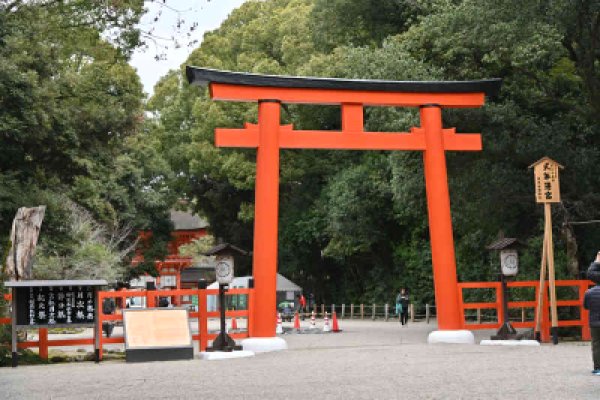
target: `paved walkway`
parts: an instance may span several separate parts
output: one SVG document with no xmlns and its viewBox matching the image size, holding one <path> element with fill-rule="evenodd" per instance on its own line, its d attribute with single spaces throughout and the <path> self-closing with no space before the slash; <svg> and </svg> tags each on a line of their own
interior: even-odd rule
<svg viewBox="0 0 600 400">
<path fill-rule="evenodd" d="M 190 361 L 132 364 L 120 361 L 104 362 L 98 365 L 90 362 L 0 369 L 0 399 L 197 399 L 347 399 L 600 399 L 600 377 L 591 375 L 590 343 L 565 343 L 535 347 L 509 347 L 469 345 L 426 345 L 427 334 L 436 327 L 420 322 L 402 328 L 397 322 L 369 321 L 341 321 L 342 334 L 298 334 L 283 335 L 290 347 L 287 351 L 257 355 L 253 358 L 213 361 L 194 360 Z M 491 332 L 477 331 L 477 340 L 488 338 Z"/>
</svg>

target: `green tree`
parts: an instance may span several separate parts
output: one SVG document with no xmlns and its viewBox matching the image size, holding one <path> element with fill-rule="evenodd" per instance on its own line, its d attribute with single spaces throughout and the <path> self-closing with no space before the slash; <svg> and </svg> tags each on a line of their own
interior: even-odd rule
<svg viewBox="0 0 600 400">
<path fill-rule="evenodd" d="M 68 201 L 72 201 L 86 208 L 104 229 L 114 232 L 122 224 L 129 227 L 132 234 L 123 244 L 135 240 L 136 230 L 162 224 L 169 231 L 167 211 L 173 200 L 172 192 L 165 185 L 171 170 L 147 140 L 144 128 L 142 88 L 134 69 L 127 64 L 127 56 L 139 43 L 139 31 L 135 25 L 144 11 L 142 0 L 111 2 L 71 2 L 35 0 L 0 2 L 0 126 L 0 182 L 4 183 L 0 198 L 0 238 L 7 237 L 17 208 L 26 205 L 48 204 L 48 210 L 40 239 L 41 257 L 72 257 L 79 247 L 77 233 L 70 225 Z M 164 245 L 167 234 L 158 232 L 155 238 Z M 89 249 L 90 256 L 97 250 Z"/>
<path fill-rule="evenodd" d="M 465 132 L 483 132 L 484 152 L 447 154 L 459 280 L 496 280 L 485 247 L 502 232 L 528 243 L 522 254 L 522 279 L 535 278 L 538 263 L 542 211 L 534 203 L 532 178 L 526 167 L 546 154 L 567 166 L 562 175 L 563 204 L 555 209 L 558 277 L 574 277 L 600 237 L 592 225 L 572 225 L 572 221 L 594 219 L 600 209 L 599 197 L 591 188 L 599 186 L 594 167 L 598 162 L 599 130 L 593 88 L 597 73 L 596 2 L 581 0 L 568 7 L 561 1 L 518 2 L 513 0 L 495 2 L 434 0 L 430 1 L 274 0 L 248 2 L 238 9 L 195 50 L 185 64 L 231 70 L 263 73 L 367 79 L 415 80 L 465 80 L 499 77 L 505 81 L 499 97 L 477 110 L 444 110 L 444 125 Z M 411 288 L 415 302 L 433 302 L 429 237 L 421 153 L 375 152 L 281 151 L 279 270 L 316 294 L 319 301 L 393 301 L 393 294 L 400 285 Z M 156 120 L 152 132 L 175 174 L 173 183 L 209 220 L 215 236 L 251 248 L 255 151 L 214 148 L 213 139 L 215 127 L 240 127 L 245 122 L 256 122 L 256 105 L 211 102 L 206 90 L 188 86 L 180 70 L 163 78 L 149 104 Z M 340 129 L 340 111 L 338 107 L 283 106 L 282 123 L 293 122 L 298 129 Z M 419 124 L 418 110 L 366 107 L 365 112 L 366 130 L 401 132 Z"/>
<path fill-rule="evenodd" d="M 365 46 L 379 47 L 388 36 L 397 34 L 405 31 L 421 16 L 431 11 L 432 1 L 388 0 L 315 0 L 310 19 L 311 31 L 316 47 L 328 53 L 339 46 L 350 46 L 354 47 Z"/>
</svg>

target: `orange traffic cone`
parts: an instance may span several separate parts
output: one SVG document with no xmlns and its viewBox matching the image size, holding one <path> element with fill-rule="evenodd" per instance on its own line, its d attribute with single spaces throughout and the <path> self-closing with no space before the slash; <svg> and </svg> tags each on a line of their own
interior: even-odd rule
<svg viewBox="0 0 600 400">
<path fill-rule="evenodd" d="M 232 332 L 233 330 L 237 330 L 238 329 L 237 322 L 235 317 L 232 317 L 231 324 L 231 328 Z"/>
<path fill-rule="evenodd" d="M 336 312 L 334 311 L 332 315 L 332 331 L 335 332 L 340 332 L 341 330 L 339 328 Z"/>
<path fill-rule="evenodd" d="M 294 319 L 294 328 L 298 333 L 300 330 L 300 324 L 299 315 L 296 311 Z"/>
<path fill-rule="evenodd" d="M 328 313 L 326 312 L 325 311 L 324 320 L 323 332 L 329 332 L 331 331 L 329 323 Z"/>
<path fill-rule="evenodd" d="M 276 334 L 283 334 L 283 329 L 282 324 L 281 313 L 278 313 L 277 315 L 277 319 Z"/>
</svg>

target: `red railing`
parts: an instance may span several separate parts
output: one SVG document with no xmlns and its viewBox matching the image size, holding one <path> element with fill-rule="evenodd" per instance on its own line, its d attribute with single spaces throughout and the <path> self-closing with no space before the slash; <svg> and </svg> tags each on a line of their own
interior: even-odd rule
<svg viewBox="0 0 600 400">
<path fill-rule="evenodd" d="M 190 319 L 197 318 L 198 324 L 198 333 L 192 335 L 192 340 L 198 342 L 200 352 L 206 350 L 209 341 L 216 339 L 217 333 L 208 333 L 208 320 L 212 318 L 216 319 L 220 317 L 219 311 L 207 311 L 207 296 L 218 295 L 218 289 L 177 289 L 175 290 L 140 291 L 133 290 L 108 292 L 104 291 L 98 292 L 97 300 L 98 308 L 98 330 L 97 334 L 99 338 L 100 359 L 102 359 L 102 351 L 105 344 L 115 344 L 124 343 L 124 336 L 103 337 L 102 323 L 106 321 L 123 321 L 122 309 L 118 309 L 115 314 L 104 314 L 102 308 L 103 300 L 109 298 L 120 299 L 120 305 L 125 305 L 128 298 L 146 298 L 146 307 L 151 308 L 156 307 L 158 297 L 165 297 L 198 296 L 198 311 L 189 311 Z M 95 337 L 74 339 L 48 339 L 48 328 L 39 328 L 38 341 L 31 341 L 19 342 L 17 347 L 22 348 L 38 347 L 40 358 L 48 359 L 48 347 L 62 346 L 94 345 Z M 226 292 L 226 296 L 239 295 L 248 295 L 247 309 L 226 311 L 226 318 L 247 318 L 247 330 L 228 333 L 233 339 L 249 338 L 252 331 L 252 321 L 249 313 L 253 303 L 253 289 L 230 289 Z M 0 318 L 0 324 L 11 324 L 11 318 Z"/>
<path fill-rule="evenodd" d="M 459 290 L 459 306 L 464 329 L 476 330 L 481 329 L 498 329 L 504 319 L 502 303 L 503 299 L 502 287 L 500 282 L 467 282 L 458 284 Z M 558 320 L 558 327 L 565 327 L 576 326 L 581 327 L 581 335 L 583 340 L 591 340 L 588 318 L 589 312 L 583 308 L 583 298 L 586 290 L 595 283 L 587 280 L 557 280 L 556 287 L 577 287 L 578 298 L 569 300 L 557 300 L 557 307 L 577 307 L 579 311 L 579 319 L 571 320 Z M 520 281 L 507 283 L 508 289 L 515 288 L 535 288 L 535 295 L 533 300 L 508 302 L 508 309 L 525 309 L 530 308 L 534 310 L 534 316 L 537 308 L 537 300 L 539 292 L 539 281 Z M 549 283 L 546 281 L 542 296 L 543 301 L 540 335 L 543 342 L 550 342 L 550 326 L 551 328 L 548 294 Z M 463 289 L 495 289 L 495 302 L 476 302 L 464 303 Z M 465 318 L 465 310 L 477 310 L 486 309 L 495 309 L 497 319 L 490 323 L 466 323 Z M 533 320 L 510 322 L 516 328 L 535 328 L 535 316 Z"/>
</svg>

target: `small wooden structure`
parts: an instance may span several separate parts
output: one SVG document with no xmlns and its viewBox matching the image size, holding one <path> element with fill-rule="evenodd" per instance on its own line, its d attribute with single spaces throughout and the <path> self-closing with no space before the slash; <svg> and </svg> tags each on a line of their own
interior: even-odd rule
<svg viewBox="0 0 600 400">
<path fill-rule="evenodd" d="M 498 340 L 521 339 L 523 335 L 519 334 L 511 324 L 508 311 L 508 299 L 507 280 L 509 276 L 515 276 L 518 270 L 518 258 L 516 249 L 521 245 L 516 238 L 501 238 L 486 246 L 486 249 L 500 254 L 500 274 L 502 289 L 502 325 L 495 335 L 490 338 L 493 340 Z"/>
<path fill-rule="evenodd" d="M 213 247 L 204 254 L 207 256 L 216 256 L 215 269 L 215 273 L 219 286 L 220 329 L 220 333 L 214 341 L 212 347 L 207 351 L 225 351 L 242 350 L 241 346 L 237 346 L 234 340 L 226 333 L 226 309 L 225 292 L 228 291 L 229 285 L 232 281 L 234 277 L 234 255 L 246 255 L 247 252 L 235 246 L 228 243 L 224 243 Z"/>
</svg>

